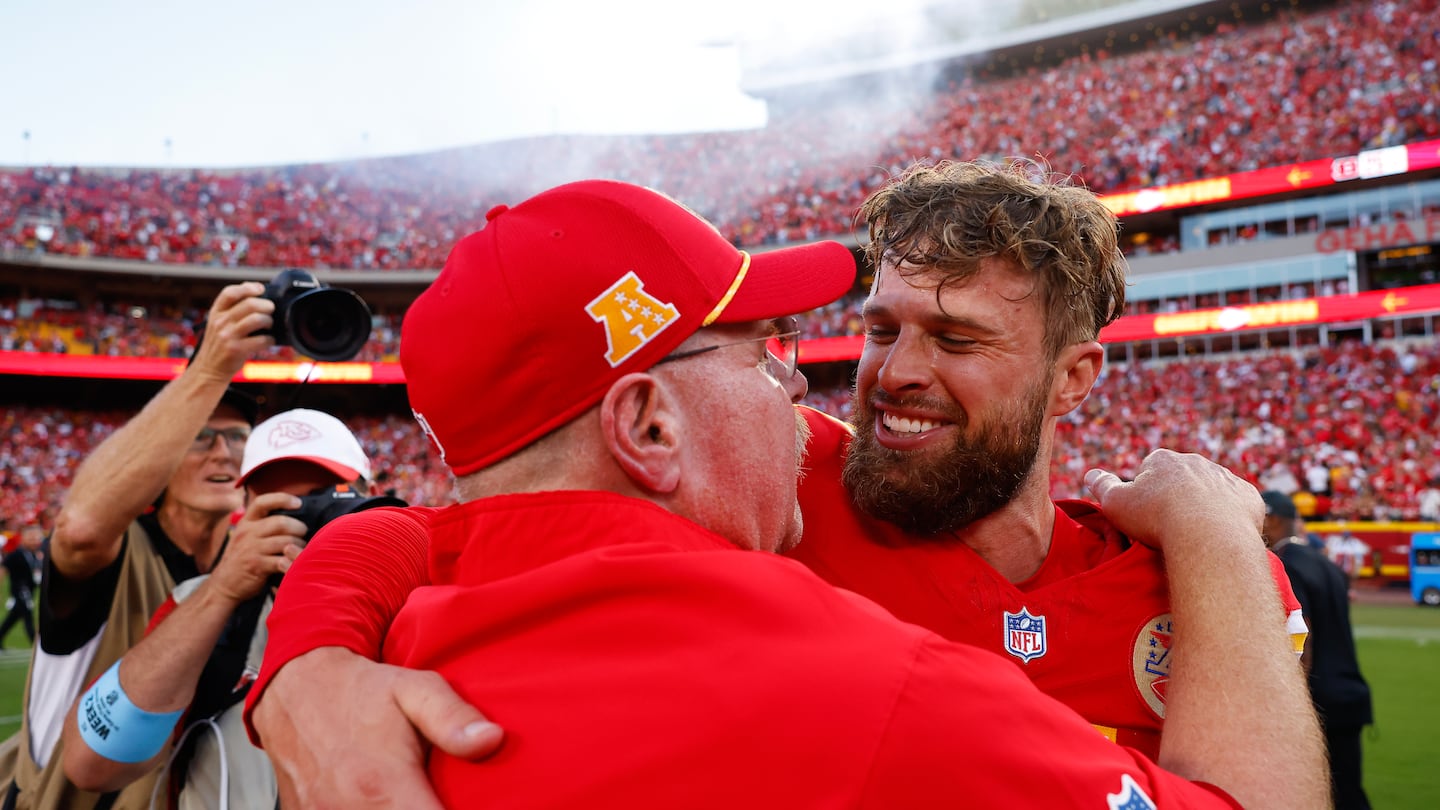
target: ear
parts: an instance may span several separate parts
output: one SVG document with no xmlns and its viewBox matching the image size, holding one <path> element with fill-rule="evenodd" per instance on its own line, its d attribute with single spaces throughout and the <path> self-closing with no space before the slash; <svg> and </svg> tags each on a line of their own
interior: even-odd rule
<svg viewBox="0 0 1440 810">
<path fill-rule="evenodd" d="M 645 373 L 633 373 L 625 376 L 611 385 L 600 405 L 601 426 L 606 447 L 615 462 L 639 488 L 654 493 L 668 493 L 675 490 L 680 480 L 679 420 L 675 401 L 655 377 Z"/>
<path fill-rule="evenodd" d="M 1100 373 L 1104 358 L 1104 349 L 1098 341 L 1087 341 L 1063 347 L 1055 362 L 1055 375 L 1052 381 L 1049 416 L 1061 416 L 1074 410 L 1086 399 Z"/>
</svg>

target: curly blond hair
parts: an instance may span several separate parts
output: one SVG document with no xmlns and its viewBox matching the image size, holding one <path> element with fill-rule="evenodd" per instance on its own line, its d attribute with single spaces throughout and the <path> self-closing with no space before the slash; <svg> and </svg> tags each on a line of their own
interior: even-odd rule
<svg viewBox="0 0 1440 810">
<path fill-rule="evenodd" d="M 1034 277 L 1044 301 L 1047 326 L 1044 343 L 1052 358 L 1065 346 L 1097 338 L 1100 329 L 1115 320 L 1123 310 L 1127 264 L 1118 247 L 1118 221 L 1093 193 L 1066 177 L 1053 175 L 1037 161 L 1019 159 L 1004 163 L 946 161 L 934 165 L 916 164 L 866 200 L 858 215 L 870 228 L 865 253 L 873 266 L 910 264 L 907 275 L 923 275 L 937 280 L 936 299 L 947 285 L 961 283 L 979 272 L 985 259 L 997 258 Z"/>
</svg>

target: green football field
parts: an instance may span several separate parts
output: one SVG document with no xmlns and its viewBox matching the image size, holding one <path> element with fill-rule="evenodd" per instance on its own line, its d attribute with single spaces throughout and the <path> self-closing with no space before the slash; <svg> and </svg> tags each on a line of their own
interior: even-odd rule
<svg viewBox="0 0 1440 810">
<path fill-rule="evenodd" d="M 1361 664 L 1374 693 L 1376 723 L 1364 735 L 1365 783 L 1373 805 L 1380 810 L 1433 810 L 1440 807 L 1440 782 L 1433 759 L 1440 748 L 1440 610 L 1409 605 L 1358 605 L 1352 609 Z M 0 740 L 18 730 L 21 698 L 29 658 L 22 650 L 26 637 L 18 628 L 11 633 L 5 651 L 0 653 Z"/>
</svg>

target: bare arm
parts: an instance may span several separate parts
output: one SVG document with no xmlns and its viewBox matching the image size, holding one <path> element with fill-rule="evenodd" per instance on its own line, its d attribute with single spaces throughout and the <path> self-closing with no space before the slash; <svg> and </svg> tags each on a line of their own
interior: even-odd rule
<svg viewBox="0 0 1440 810">
<path fill-rule="evenodd" d="M 68 580 L 86 580 L 116 559 L 125 527 L 160 495 L 195 436 L 210 417 L 230 381 L 251 355 L 274 342 L 270 337 L 249 337 L 253 332 L 270 327 L 274 303 L 259 297 L 264 288 L 258 281 L 226 286 L 211 306 L 206 334 L 197 356 L 181 375 L 169 383 L 131 420 L 102 443 L 80 466 L 59 514 L 50 544 L 51 561 Z"/>
<path fill-rule="evenodd" d="M 285 548 L 296 547 L 307 531 L 304 523 L 292 517 L 269 514 L 275 510 L 299 508 L 299 499 L 283 492 L 257 496 L 248 507 L 245 518 L 236 526 L 229 548 L 213 573 L 168 616 L 158 623 L 144 640 L 125 654 L 120 663 L 119 682 L 132 703 L 145 711 L 162 713 L 185 709 L 193 699 L 198 679 L 227 621 L 239 605 L 265 589 L 269 575 L 284 572 L 291 564 Z M 80 734 L 76 720 L 76 708 L 72 706 L 63 731 L 64 768 L 67 776 L 80 788 L 100 792 L 120 789 L 151 771 L 156 761 L 129 763 L 112 760 L 91 749 Z"/>
<path fill-rule="evenodd" d="M 1217 785 L 1250 809 L 1330 806 L 1324 744 L 1300 667 L 1296 662 L 1259 529 L 1264 507 L 1254 487 L 1200 456 L 1158 450 L 1147 457 L 1133 483 L 1125 483 L 1112 474 L 1092 469 L 1086 481 L 1112 523 L 1132 538 L 1164 549 L 1175 627 L 1172 670 L 1159 764 L 1184 777 Z"/>
</svg>

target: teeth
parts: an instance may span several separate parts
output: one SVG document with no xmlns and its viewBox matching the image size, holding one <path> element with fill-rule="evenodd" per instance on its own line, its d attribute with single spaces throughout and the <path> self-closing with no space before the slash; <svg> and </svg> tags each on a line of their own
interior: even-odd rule
<svg viewBox="0 0 1440 810">
<path fill-rule="evenodd" d="M 938 428 L 940 423 L 928 420 L 913 419 L 896 417 L 886 413 L 883 417 L 883 425 L 892 431 L 902 433 L 919 433 Z"/>
</svg>

